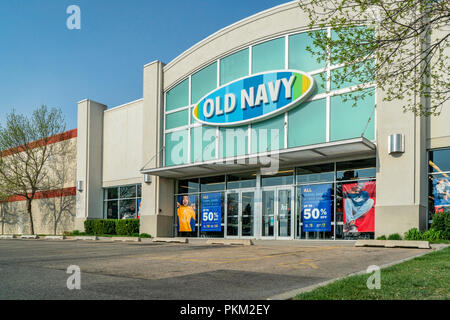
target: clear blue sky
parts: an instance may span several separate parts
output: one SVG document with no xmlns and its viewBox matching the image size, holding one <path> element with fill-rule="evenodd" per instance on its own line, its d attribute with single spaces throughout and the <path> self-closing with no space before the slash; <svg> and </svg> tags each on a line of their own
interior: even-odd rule
<svg viewBox="0 0 450 320">
<path fill-rule="evenodd" d="M 61 107 L 65 116 L 68 129 L 76 128 L 77 102 L 87 98 L 103 103 L 111 107 L 142 98 L 142 74 L 144 65 L 157 59 L 167 63 L 194 44 L 222 28 L 255 13 L 289 1 L 284 0 L 84 0 L 0 0 L 0 123 L 4 123 L 5 115 L 14 108 L 21 113 L 29 113 L 38 106 L 45 104 L 50 107 Z M 81 10 L 81 30 L 69 30 L 66 26 L 67 15 L 66 10 L 69 5 L 78 5 Z"/>
</svg>

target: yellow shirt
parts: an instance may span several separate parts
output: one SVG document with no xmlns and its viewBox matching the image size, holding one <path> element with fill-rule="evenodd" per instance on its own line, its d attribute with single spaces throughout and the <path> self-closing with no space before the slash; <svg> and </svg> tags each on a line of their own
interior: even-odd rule
<svg viewBox="0 0 450 320">
<path fill-rule="evenodd" d="M 194 209 L 190 206 L 180 206 L 177 211 L 177 213 L 179 224 L 179 232 L 192 232 L 191 226 L 190 224 L 191 218 L 195 220 L 196 220 L 196 217 Z"/>
</svg>

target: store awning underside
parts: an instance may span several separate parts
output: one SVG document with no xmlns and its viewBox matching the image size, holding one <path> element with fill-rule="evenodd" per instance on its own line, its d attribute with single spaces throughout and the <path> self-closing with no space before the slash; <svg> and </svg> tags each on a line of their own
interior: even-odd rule
<svg viewBox="0 0 450 320">
<path fill-rule="evenodd" d="M 169 178 L 187 178 L 204 176 L 217 174 L 232 173 L 245 171 L 258 170 L 262 168 L 266 171 L 275 168 L 285 168 L 291 165 L 299 165 L 316 161 L 321 162 L 329 160 L 336 160 L 340 158 L 354 157 L 375 156 L 376 152 L 376 145 L 365 138 L 357 138 L 301 147 L 280 150 L 269 152 L 218 160 L 213 160 L 200 163 L 156 168 L 143 169 L 140 173 Z"/>
</svg>

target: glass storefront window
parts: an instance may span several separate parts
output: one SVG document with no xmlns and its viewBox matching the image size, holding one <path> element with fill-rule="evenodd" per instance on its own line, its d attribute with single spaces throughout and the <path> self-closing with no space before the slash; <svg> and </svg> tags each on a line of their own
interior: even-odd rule
<svg viewBox="0 0 450 320">
<path fill-rule="evenodd" d="M 376 159 L 366 159 L 368 160 L 349 161 L 343 162 L 339 162 L 336 164 L 337 176 L 337 180 L 339 181 L 352 180 L 364 178 L 376 178 Z"/>
<path fill-rule="evenodd" d="M 105 201 L 104 204 L 104 218 L 107 219 L 118 219 L 118 201 L 116 200 L 112 201 Z"/>
<path fill-rule="evenodd" d="M 267 120 L 252 124 L 251 133 L 252 144 L 251 145 L 251 152 L 254 153 L 266 152 L 270 151 L 279 150 L 284 148 L 285 122 L 285 114 L 280 115 L 275 117 Z"/>
<path fill-rule="evenodd" d="M 289 36 L 289 68 L 294 69 L 301 70 L 309 72 L 326 67 L 326 52 L 323 53 L 324 59 L 320 62 L 317 61 L 316 56 L 313 56 L 308 50 L 307 52 L 307 47 L 314 47 L 313 38 L 307 33 L 303 33 Z M 325 33 L 328 31 L 322 30 L 317 32 Z"/>
<path fill-rule="evenodd" d="M 225 190 L 225 176 L 218 176 L 216 177 L 201 178 L 200 180 L 201 186 L 201 192 L 207 192 L 220 191 Z"/>
<path fill-rule="evenodd" d="M 173 132 L 165 135 L 165 165 L 168 166 L 179 165 L 187 163 L 188 159 L 188 130 L 182 130 L 180 131 Z"/>
<path fill-rule="evenodd" d="M 367 94 L 364 98 L 359 100 L 356 107 L 353 106 L 354 102 L 350 97 L 350 94 L 344 94 L 331 97 L 330 118 L 330 140 L 333 141 L 342 140 L 360 137 L 364 131 L 364 137 L 370 140 L 374 140 L 375 133 L 374 120 L 375 96 Z M 364 92 L 373 91 L 373 88 L 364 90 Z M 353 93 L 357 95 L 362 93 Z"/>
<path fill-rule="evenodd" d="M 172 113 L 166 115 L 165 129 L 168 130 L 173 129 L 179 127 L 186 126 L 188 125 L 189 115 L 189 108 L 178 112 Z"/>
<path fill-rule="evenodd" d="M 225 84 L 248 75 L 249 71 L 249 49 L 244 49 L 220 60 L 220 85 Z"/>
<path fill-rule="evenodd" d="M 297 168 L 296 175 L 296 180 L 297 184 L 304 184 L 322 182 L 334 182 L 334 163 L 330 163 L 332 164 L 313 165 L 301 167 Z"/>
<path fill-rule="evenodd" d="M 429 152 L 429 173 L 434 172 L 439 173 L 446 172 L 450 172 L 450 149 L 441 149 L 439 150 L 434 150 Z"/>
<path fill-rule="evenodd" d="M 169 111 L 177 109 L 189 105 L 189 79 L 187 79 L 182 82 L 170 90 L 166 93 L 166 111 Z"/>
<path fill-rule="evenodd" d="M 252 73 L 254 74 L 271 70 L 280 70 L 285 68 L 285 38 L 279 38 L 274 40 L 268 41 L 254 46 L 252 52 Z"/>
<path fill-rule="evenodd" d="M 321 99 L 302 104 L 302 105 L 288 112 L 288 147 L 292 148 L 293 147 L 304 146 L 326 142 L 326 99 Z"/>
<path fill-rule="evenodd" d="M 135 198 L 136 196 L 136 186 L 123 186 L 125 187 L 120 187 L 120 198 Z"/>
<path fill-rule="evenodd" d="M 228 175 L 227 178 L 227 189 L 234 189 L 251 188 L 255 188 L 256 186 L 256 174 L 252 173 L 236 173 L 238 174 Z"/>
<path fill-rule="evenodd" d="M 195 179 L 181 180 L 178 181 L 178 193 L 180 194 L 195 193 L 199 192 L 199 180 L 200 179 L 196 178 Z"/>
<path fill-rule="evenodd" d="M 192 76 L 192 83 L 191 94 L 192 104 L 196 103 L 205 95 L 209 92 L 213 90 L 217 87 L 217 64 L 216 62 L 199 71 Z"/>
<path fill-rule="evenodd" d="M 133 185 L 114 187 L 104 189 L 104 219 L 133 219 L 138 218 L 139 212 L 139 207 L 141 200 L 142 187 L 139 183 L 138 185 Z"/>
<path fill-rule="evenodd" d="M 276 175 L 266 176 L 262 176 L 262 178 L 261 183 L 262 187 L 276 186 L 283 185 L 292 185 L 294 181 L 294 170 L 288 170 L 284 171 L 279 171 Z"/>
</svg>

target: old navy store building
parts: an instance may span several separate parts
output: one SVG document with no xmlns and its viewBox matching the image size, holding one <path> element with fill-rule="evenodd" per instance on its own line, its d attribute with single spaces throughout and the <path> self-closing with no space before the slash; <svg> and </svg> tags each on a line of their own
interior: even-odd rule
<svg viewBox="0 0 450 320">
<path fill-rule="evenodd" d="M 411 228 L 427 229 L 433 212 L 442 208 L 435 201 L 436 181 L 448 177 L 445 171 L 450 171 L 450 114 L 444 110 L 441 116 L 427 119 L 403 112 L 400 102 L 383 102 L 384 93 L 372 83 L 361 83 L 352 78 L 339 88 L 333 81 L 333 73 L 342 66 L 332 65 L 330 55 L 320 64 L 305 48 L 314 44 L 306 31 L 307 17 L 294 1 L 262 12 L 226 27 L 198 43 L 167 64 L 155 61 L 144 66 L 142 99 L 111 108 L 88 99 L 78 102 L 77 182 L 77 212 L 75 229 L 82 230 L 85 219 L 139 217 L 142 231 L 158 237 L 228 238 L 325 240 L 372 239 L 378 236 L 405 232 Z M 369 94 L 353 108 L 353 101 L 344 99 L 360 85 Z M 327 32 L 331 38 L 337 33 L 328 28 L 316 32 Z"/>
</svg>

